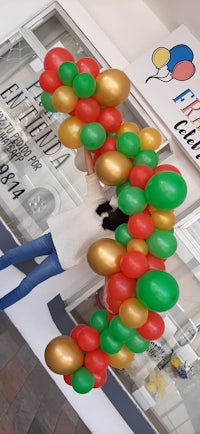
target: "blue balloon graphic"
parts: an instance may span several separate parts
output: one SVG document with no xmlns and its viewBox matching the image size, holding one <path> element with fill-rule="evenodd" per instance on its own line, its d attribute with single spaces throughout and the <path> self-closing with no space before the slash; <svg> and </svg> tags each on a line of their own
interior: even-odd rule
<svg viewBox="0 0 200 434">
<path fill-rule="evenodd" d="M 182 44 L 174 46 L 170 51 L 170 59 L 167 65 L 169 72 L 172 72 L 176 64 L 180 62 L 181 61 L 187 60 L 192 62 L 193 60 L 193 51 L 187 46 Z"/>
</svg>

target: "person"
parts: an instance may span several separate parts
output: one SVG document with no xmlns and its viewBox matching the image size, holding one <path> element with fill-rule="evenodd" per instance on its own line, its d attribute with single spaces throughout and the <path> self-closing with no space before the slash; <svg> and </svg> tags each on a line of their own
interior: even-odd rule
<svg viewBox="0 0 200 434">
<path fill-rule="evenodd" d="M 124 214 L 117 208 L 113 208 L 112 204 L 107 199 L 94 170 L 92 158 L 90 152 L 84 148 L 85 161 L 87 169 L 86 176 L 87 192 L 83 202 L 78 206 L 55 216 L 50 216 L 47 220 L 49 232 L 42 235 L 36 239 L 30 241 L 8 251 L 0 257 L 0 271 L 11 265 L 41 256 L 47 257 L 31 271 L 21 282 L 18 286 L 0 299 L 0 310 L 4 310 L 20 300 L 32 291 L 34 287 L 51 277 L 59 274 L 70 268 L 79 264 L 84 261 L 89 247 L 93 242 L 100 238 L 113 236 L 113 232 L 119 224 L 123 223 L 128 221 L 128 216 Z"/>
</svg>

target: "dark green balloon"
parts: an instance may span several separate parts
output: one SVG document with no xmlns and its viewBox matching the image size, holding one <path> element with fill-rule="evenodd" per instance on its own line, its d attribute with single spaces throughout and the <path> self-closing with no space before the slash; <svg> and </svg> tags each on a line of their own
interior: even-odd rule
<svg viewBox="0 0 200 434">
<path fill-rule="evenodd" d="M 104 330 L 108 328 L 109 324 L 108 320 L 108 316 L 107 311 L 103 310 L 97 310 L 93 312 L 90 318 L 90 325 L 96 329 L 101 333 Z"/>
<path fill-rule="evenodd" d="M 126 247 L 128 243 L 131 239 L 133 239 L 132 235 L 129 233 L 128 229 L 128 225 L 125 223 L 123 223 L 116 228 L 115 233 L 115 237 L 116 241 L 120 243 L 122 245 Z"/>
<path fill-rule="evenodd" d="M 118 353 L 121 349 L 122 347 L 122 343 L 114 337 L 111 333 L 109 329 L 107 329 L 103 331 L 100 336 L 100 348 L 104 351 L 109 354 L 114 354 Z"/>
<path fill-rule="evenodd" d="M 58 75 L 63 84 L 70 86 L 71 86 L 75 77 L 79 72 L 77 65 L 74 63 L 69 61 L 61 64 L 58 70 Z"/>
<path fill-rule="evenodd" d="M 81 98 L 87 98 L 93 95 L 96 89 L 96 81 L 94 77 L 91 74 L 83 72 L 76 75 L 73 81 L 73 85 L 72 86 L 75 93 L 75 94 Z"/>
<path fill-rule="evenodd" d="M 124 343 L 130 339 L 132 337 L 133 333 L 132 334 L 133 329 L 130 328 L 125 325 L 120 319 L 118 315 L 111 320 L 111 321 L 109 325 L 109 329 L 114 338 L 123 343 Z"/>
<path fill-rule="evenodd" d="M 143 338 L 138 333 L 135 329 L 132 329 L 133 333 L 132 337 L 126 343 L 127 348 L 134 353 L 141 353 L 147 350 L 151 342 Z"/>
<path fill-rule="evenodd" d="M 116 195 L 118 196 L 122 190 L 123 191 L 125 188 L 129 187 L 133 186 L 132 185 L 129 180 L 126 180 L 124 183 L 116 186 Z"/>
<path fill-rule="evenodd" d="M 172 232 L 168 231 L 161 230 L 155 229 L 151 236 L 146 239 L 146 242 L 150 253 L 155 256 L 163 259 L 167 258 L 173 255 L 175 252 L 177 248 L 177 241 L 175 237 Z"/>
<path fill-rule="evenodd" d="M 100 123 L 96 122 L 90 122 L 92 123 L 85 124 L 81 129 L 80 135 L 80 139 L 83 145 L 86 148 L 90 150 L 95 150 L 101 147 L 103 144 L 106 138 L 106 132 L 102 125 Z"/>
<path fill-rule="evenodd" d="M 138 154 L 141 148 L 141 140 L 139 136 L 136 133 L 132 132 L 125 132 L 119 136 L 117 140 L 116 145 L 117 150 L 125 155 L 129 158 L 134 157 Z"/>
<path fill-rule="evenodd" d="M 185 181 L 182 176 L 174 172 L 167 171 L 163 171 L 156 174 L 149 180 L 146 186 L 145 191 L 145 195 L 147 200 L 151 205 L 157 209 L 167 211 L 172 210 L 180 205 L 185 200 L 187 193 L 187 186 Z"/>
<path fill-rule="evenodd" d="M 136 288 L 136 296 L 144 306 L 153 311 L 158 312 L 166 311 L 170 309 L 175 305 L 178 300 L 179 294 L 179 287 L 177 282 L 172 275 L 165 271 L 159 270 L 152 270 L 143 274 L 141 277 L 137 279 Z"/>
<path fill-rule="evenodd" d="M 52 100 L 52 94 L 50 94 L 46 92 L 42 92 L 41 97 L 41 102 L 43 106 L 45 109 L 46 110 L 50 112 L 57 112 L 57 111 L 53 105 Z"/>
<path fill-rule="evenodd" d="M 74 390 L 78 393 L 83 394 L 87 393 L 93 388 L 94 384 L 94 377 L 90 371 L 84 367 L 80 367 L 72 376 L 72 386 Z"/>
<path fill-rule="evenodd" d="M 142 212 L 145 208 L 147 204 L 145 196 L 144 191 L 138 187 L 130 186 L 121 191 L 118 197 L 118 206 L 122 212 L 123 212 L 128 215 L 136 214 L 137 213 Z"/>
<path fill-rule="evenodd" d="M 134 161 L 134 166 L 140 165 L 143 164 L 148 166 L 152 168 L 153 169 L 156 167 L 159 161 L 158 154 L 154 151 L 150 149 L 144 149 L 146 150 L 141 150 L 135 158 Z"/>
</svg>

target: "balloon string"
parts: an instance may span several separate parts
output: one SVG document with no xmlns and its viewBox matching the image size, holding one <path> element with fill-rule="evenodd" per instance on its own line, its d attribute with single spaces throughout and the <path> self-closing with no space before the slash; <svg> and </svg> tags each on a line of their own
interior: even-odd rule
<svg viewBox="0 0 200 434">
<path fill-rule="evenodd" d="M 146 79 L 145 83 L 146 83 L 152 78 L 157 78 L 158 72 L 159 74 L 159 69 L 158 69 L 155 75 L 150 76 Z"/>
</svg>

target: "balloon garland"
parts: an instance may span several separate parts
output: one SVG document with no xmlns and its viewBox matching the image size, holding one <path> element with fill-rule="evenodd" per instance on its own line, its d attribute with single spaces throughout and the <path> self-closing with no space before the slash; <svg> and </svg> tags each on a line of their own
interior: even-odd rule
<svg viewBox="0 0 200 434">
<path fill-rule="evenodd" d="M 165 260 L 176 252 L 177 243 L 173 230 L 175 220 L 174 209 L 184 201 L 187 193 L 187 185 L 180 172 L 175 166 L 167 164 L 159 164 L 157 151 L 162 141 L 160 132 L 151 126 L 140 130 L 134 122 L 123 122 L 122 114 L 117 107 L 127 99 L 130 91 L 130 81 L 123 71 L 111 68 L 101 72 L 98 63 L 93 58 L 83 57 L 76 62 L 71 53 L 65 48 L 53 48 L 46 55 L 44 61 L 44 70 L 40 77 L 40 85 L 42 89 L 41 100 L 44 109 L 51 112 L 59 111 L 68 115 L 60 125 L 58 131 L 59 138 L 63 145 L 72 149 L 77 149 L 83 146 L 93 153 L 93 161 L 98 178 L 106 185 L 115 186 L 119 209 L 129 216 L 128 223 L 119 225 L 115 232 L 115 239 L 102 238 L 93 243 L 89 248 L 87 254 L 87 262 L 95 273 L 108 277 L 106 292 L 106 308 L 93 311 L 88 324 L 77 324 L 71 331 L 70 336 L 60 336 L 50 341 L 45 350 L 45 360 L 48 367 L 54 372 L 63 376 L 65 382 L 73 388 L 77 393 L 84 394 L 95 388 L 101 387 L 106 381 L 108 366 L 120 369 L 128 367 L 134 359 L 133 355 L 147 350 L 151 340 L 159 339 L 164 331 L 164 322 L 160 313 L 172 308 L 179 298 L 179 288 L 175 278 L 166 271 Z"/>
</svg>

